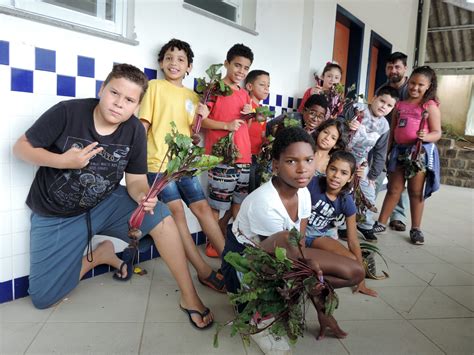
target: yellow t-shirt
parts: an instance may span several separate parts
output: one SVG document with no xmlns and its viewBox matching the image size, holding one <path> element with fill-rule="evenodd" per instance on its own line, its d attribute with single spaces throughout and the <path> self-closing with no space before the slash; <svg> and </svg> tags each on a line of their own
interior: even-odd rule
<svg viewBox="0 0 474 355">
<path fill-rule="evenodd" d="M 198 95 L 188 88 L 182 87 L 178 87 L 162 79 L 160 80 L 151 80 L 147 90 L 140 105 L 139 118 L 148 122 L 150 125 L 147 135 L 147 150 L 148 171 L 155 173 L 160 172 L 159 170 L 168 148 L 165 142 L 165 137 L 167 133 L 171 132 L 171 127 L 170 122 L 174 121 L 176 125 L 178 132 L 190 136 L 191 134 L 191 126 L 194 118 L 196 106 L 199 101 Z M 161 171 L 166 171 L 167 158 L 162 165 Z"/>
</svg>

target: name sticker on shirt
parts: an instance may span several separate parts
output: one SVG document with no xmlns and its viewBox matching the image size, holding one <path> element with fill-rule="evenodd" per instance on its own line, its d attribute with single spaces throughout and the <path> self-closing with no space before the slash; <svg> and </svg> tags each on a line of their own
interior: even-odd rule
<svg viewBox="0 0 474 355">
<path fill-rule="evenodd" d="M 399 120 L 398 127 L 405 127 L 407 124 L 407 119 L 405 118 L 403 118 Z"/>
<path fill-rule="evenodd" d="M 192 100 L 188 99 L 185 102 L 185 108 L 188 113 L 191 114 L 193 113 L 195 108 L 193 103 Z"/>
</svg>

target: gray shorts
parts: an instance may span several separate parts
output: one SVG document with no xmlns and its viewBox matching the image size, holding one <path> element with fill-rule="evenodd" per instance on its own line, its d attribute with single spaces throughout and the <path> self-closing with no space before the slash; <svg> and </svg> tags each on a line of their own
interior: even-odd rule
<svg viewBox="0 0 474 355">
<path fill-rule="evenodd" d="M 66 296 L 78 284 L 84 251 L 88 240 L 88 231 L 86 217 L 86 213 L 71 217 L 44 217 L 32 212 L 31 219 L 30 244 L 30 260 L 29 293 L 35 306 L 39 308 L 47 308 Z M 121 239 L 128 243 L 130 240 L 128 236 L 128 220 L 138 204 L 128 196 L 127 189 L 120 185 L 111 195 L 90 210 L 92 235 L 101 234 Z M 171 214 L 165 204 L 158 202 L 153 215 L 146 214 L 141 229 L 144 236 L 166 217 Z"/>
</svg>

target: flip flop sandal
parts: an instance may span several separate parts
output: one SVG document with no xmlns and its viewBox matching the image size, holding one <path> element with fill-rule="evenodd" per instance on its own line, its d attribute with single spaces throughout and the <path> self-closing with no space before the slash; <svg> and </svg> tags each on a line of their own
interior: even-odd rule
<svg viewBox="0 0 474 355">
<path fill-rule="evenodd" d="M 202 284 L 220 293 L 227 293 L 224 278 L 219 269 L 216 273 L 213 269 L 211 273 L 206 279 L 202 279 L 198 277 L 198 281 Z"/>
<path fill-rule="evenodd" d="M 213 325 L 213 321 L 202 327 L 199 327 L 196 322 L 192 319 L 192 315 L 195 314 L 199 315 L 201 317 L 202 321 L 210 312 L 209 308 L 206 307 L 204 311 L 202 313 L 196 310 L 187 309 L 179 305 L 180 309 L 185 313 L 187 314 L 190 322 L 193 327 L 199 330 L 203 330 L 208 328 L 212 326 Z"/>
<path fill-rule="evenodd" d="M 136 250 L 137 249 L 128 247 L 123 250 L 123 252 L 122 257 L 123 261 L 119 268 L 113 275 L 113 279 L 122 282 L 127 281 L 132 277 L 133 271 L 133 262 L 135 258 L 136 254 Z M 122 271 L 126 265 L 127 275 L 126 277 L 122 277 Z"/>
</svg>

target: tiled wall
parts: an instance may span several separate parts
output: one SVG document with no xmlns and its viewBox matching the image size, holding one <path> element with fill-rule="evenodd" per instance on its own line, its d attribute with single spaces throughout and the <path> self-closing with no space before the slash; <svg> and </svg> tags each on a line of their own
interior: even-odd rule
<svg viewBox="0 0 474 355">
<path fill-rule="evenodd" d="M 0 39 L 0 99 L 1 103 L 0 156 L 0 303 L 27 296 L 29 265 L 29 220 L 30 212 L 24 203 L 36 168 L 13 157 L 11 149 L 15 141 L 34 121 L 43 112 L 55 103 L 74 97 L 92 97 L 96 96 L 102 82 L 109 72 L 115 60 L 106 50 L 99 50 L 96 57 L 85 56 L 66 49 L 51 47 L 42 49 L 29 44 Z M 296 109 L 297 99 L 280 94 L 271 93 L 269 97 L 264 103 L 278 114 Z M 153 245 L 140 254 L 141 262 L 159 255 Z M 157 78 L 157 70 L 140 64 L 138 60 L 132 64 L 142 68 L 150 79 Z M 89 277 L 110 271 L 108 266 L 102 266 L 92 271 L 86 276 Z M 195 232 L 192 237 L 199 243 L 205 242 L 201 232 Z"/>
</svg>

